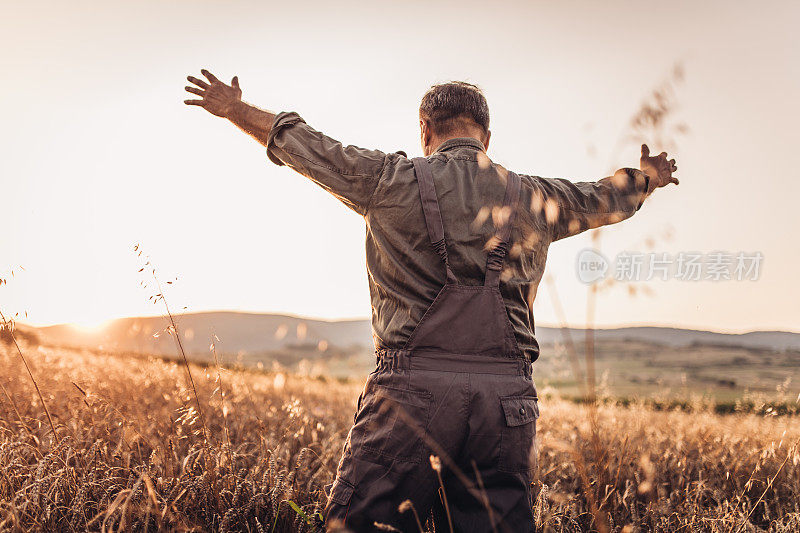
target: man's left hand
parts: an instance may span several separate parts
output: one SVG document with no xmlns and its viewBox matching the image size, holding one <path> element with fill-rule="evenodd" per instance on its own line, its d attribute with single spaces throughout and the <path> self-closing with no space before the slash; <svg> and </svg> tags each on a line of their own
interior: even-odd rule
<svg viewBox="0 0 800 533">
<path fill-rule="evenodd" d="M 641 149 L 640 168 L 649 178 L 649 188 L 648 193 L 654 191 L 656 188 L 663 187 L 671 183 L 678 184 L 679 180 L 672 175 L 677 169 L 676 163 L 675 159 L 666 160 L 668 156 L 665 151 L 654 157 L 650 156 L 649 147 L 644 143 Z"/>
<path fill-rule="evenodd" d="M 233 110 L 237 104 L 241 103 L 242 92 L 239 86 L 238 77 L 234 76 L 230 85 L 225 84 L 204 68 L 201 72 L 209 82 L 188 75 L 187 80 L 197 86 L 185 86 L 186 91 L 201 97 L 201 99 L 192 99 L 183 101 L 187 105 L 192 105 L 201 106 L 214 115 L 225 118 L 229 118 Z"/>
</svg>

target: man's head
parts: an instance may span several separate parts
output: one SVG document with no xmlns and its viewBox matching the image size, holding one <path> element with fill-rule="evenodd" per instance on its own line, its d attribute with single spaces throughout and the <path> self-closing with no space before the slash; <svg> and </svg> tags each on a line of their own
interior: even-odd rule
<svg viewBox="0 0 800 533">
<path fill-rule="evenodd" d="M 465 82 L 456 81 L 432 86 L 422 99 L 419 111 L 422 150 L 427 157 L 443 142 L 451 138 L 468 137 L 478 139 L 487 150 L 491 134 L 489 130 L 489 113 L 487 101 L 480 89 L 476 86 Z"/>
</svg>

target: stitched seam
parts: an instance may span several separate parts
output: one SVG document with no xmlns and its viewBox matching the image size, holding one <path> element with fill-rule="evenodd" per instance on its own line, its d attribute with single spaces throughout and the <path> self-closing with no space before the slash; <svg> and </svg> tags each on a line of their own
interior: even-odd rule
<svg viewBox="0 0 800 533">
<path fill-rule="evenodd" d="M 642 206 L 644 202 L 648 196 L 650 180 L 650 177 L 646 174 L 644 174 L 645 180 L 645 189 L 643 193 L 642 194 L 642 198 L 636 208 L 637 212 Z"/>
<path fill-rule="evenodd" d="M 347 482 L 342 478 L 338 478 L 337 480 L 342 487 L 337 493 L 332 490 L 330 498 L 333 503 L 344 506 L 348 504 L 353 495 L 355 491 L 355 487 L 351 484 Z"/>
<path fill-rule="evenodd" d="M 441 160 L 446 162 L 448 159 L 453 160 L 460 160 L 464 161 L 477 162 L 477 157 L 464 156 L 452 155 L 446 155 L 441 153 L 439 154 L 435 154 L 428 157 L 429 160 Z"/>
<path fill-rule="evenodd" d="M 538 404 L 538 397 L 530 396 L 509 396 L 500 398 L 501 403 L 505 420 L 508 427 L 518 427 L 529 423 L 538 419 L 538 405 L 534 405 L 534 407 L 532 415 L 527 415 L 512 426 L 509 420 L 509 413 L 507 409 L 512 410 L 512 420 L 516 415 L 513 411 L 515 410 L 513 406 L 507 408 L 507 404 L 508 404 L 514 401 L 532 401 L 536 404 Z"/>
<path fill-rule="evenodd" d="M 447 157 L 451 158 L 449 159 L 464 161 L 477 162 L 477 157 L 467 156 L 452 155 Z"/>
<path fill-rule="evenodd" d="M 631 210 L 624 209 L 620 210 L 590 210 L 582 208 L 574 208 L 564 204 L 564 203 L 557 199 L 556 200 L 556 205 L 561 209 L 577 213 L 589 215 L 600 214 L 605 214 L 609 215 L 620 212 L 625 213 L 635 213 L 639 208 L 634 208 Z M 524 176 L 527 177 L 533 182 L 533 178 L 529 176 Z M 536 177 L 538 179 L 542 179 L 544 178 Z"/>
<path fill-rule="evenodd" d="M 525 468 L 518 469 L 512 468 L 509 464 L 511 461 L 506 457 L 505 448 L 508 447 L 509 431 L 523 431 L 530 423 L 534 423 L 533 439 L 536 439 L 535 423 L 536 425 L 536 418 L 533 418 L 532 420 L 522 425 L 511 427 L 505 427 L 501 430 L 499 452 L 498 471 L 508 473 L 521 473 L 530 472 L 531 468 L 530 464 Z M 530 399 L 534 397 L 514 396 L 500 398 L 502 405 L 504 399 Z M 504 413 L 504 422 L 505 420 L 505 411 Z M 534 445 L 532 440 L 531 445 Z"/>
<path fill-rule="evenodd" d="M 488 370 L 482 371 L 471 369 L 467 370 L 456 368 L 450 369 L 442 368 L 434 371 L 439 373 L 472 374 L 482 376 L 518 376 L 519 374 L 515 372 L 507 372 L 505 373 L 497 371 Z M 478 355 L 476 354 L 463 354 L 466 355 Z"/>
<path fill-rule="evenodd" d="M 496 287 L 489 287 L 482 285 L 470 285 L 450 284 L 449 286 L 453 289 L 458 290 L 471 291 L 490 290 Z"/>
<path fill-rule="evenodd" d="M 364 177 L 375 177 L 375 175 L 363 173 L 348 172 L 335 167 L 323 164 L 310 159 L 300 154 L 294 152 L 285 148 L 281 148 L 281 150 L 288 154 L 303 160 L 315 166 L 329 170 L 337 173 L 343 176 Z"/>
<path fill-rule="evenodd" d="M 625 213 L 634 213 L 638 210 L 635 208 L 631 210 L 624 209 L 616 210 L 598 210 L 592 211 L 581 208 L 573 208 L 562 204 L 561 202 L 557 201 L 557 205 L 562 209 L 570 211 L 576 213 L 591 215 L 604 214 L 609 215 L 620 212 Z"/>
<path fill-rule="evenodd" d="M 499 286 L 493 286 L 490 288 L 497 292 L 499 299 L 498 303 L 501 311 L 504 317 L 505 327 L 505 337 L 512 348 L 512 350 L 518 357 L 516 358 L 522 358 L 523 353 L 516 338 L 515 330 L 510 318 L 509 313 L 501 292 Z"/>
<path fill-rule="evenodd" d="M 421 455 L 422 447 L 417 447 L 408 455 L 393 455 L 383 450 L 376 449 L 367 444 L 361 443 L 361 450 L 371 454 L 389 459 L 393 462 L 403 462 L 415 464 L 419 463 L 421 459 Z M 425 422 L 423 428 L 427 431 L 431 415 L 431 407 L 432 393 L 425 391 L 418 391 L 407 389 L 400 389 L 378 385 L 376 388 L 380 388 L 410 393 L 424 397 L 428 400 L 428 405 L 424 407 L 411 404 L 407 404 L 419 408 L 424 409 L 425 413 Z M 417 441 L 421 441 L 421 437 L 417 437 Z"/>
<path fill-rule="evenodd" d="M 523 473 L 530 472 L 530 464 L 527 468 L 519 469 L 514 469 L 506 464 L 510 461 L 505 460 L 504 447 L 504 443 L 508 438 L 506 432 L 509 428 L 505 428 L 501 433 L 500 440 L 501 440 L 500 445 L 498 466 L 497 470 L 500 472 L 509 473 Z"/>
<path fill-rule="evenodd" d="M 393 455 L 381 450 L 375 449 L 365 444 L 360 448 L 369 454 L 380 456 L 393 461 L 410 463 L 415 464 L 419 463 L 421 459 L 419 456 L 421 449 L 414 450 L 413 455 Z"/>
<path fill-rule="evenodd" d="M 424 321 L 427 316 L 432 313 L 432 311 L 436 305 L 440 300 L 440 298 L 445 291 L 448 286 L 446 283 L 439 291 L 433 301 L 427 309 L 420 320 L 414 328 L 411 334 L 404 345 L 403 350 L 406 350 L 414 338 L 420 326 Z"/>
<path fill-rule="evenodd" d="M 273 124 L 272 128 L 270 133 L 275 132 L 275 135 L 273 137 L 281 130 L 286 127 L 292 126 L 305 121 L 299 116 L 288 118 L 286 114 L 281 120 L 280 123 Z"/>
<path fill-rule="evenodd" d="M 338 480 L 339 482 L 347 487 L 354 489 L 355 485 L 343 477 L 342 476 L 338 476 L 335 480 L 336 481 Z"/>
<path fill-rule="evenodd" d="M 429 347 L 418 349 L 418 351 L 426 353 L 457 354 L 464 355 L 485 355 L 494 356 L 498 351 L 497 349 L 490 349 L 479 351 L 460 351 L 456 352 Z M 529 362 L 529 360 L 521 356 L 509 356 L 504 355 L 496 357 L 503 359 L 512 361 L 523 360 Z M 502 347 L 499 351 L 503 353 Z M 503 376 L 508 373 L 502 373 Z M 453 371 L 458 371 L 457 369 Z"/>
<path fill-rule="evenodd" d="M 467 393 L 465 405 L 466 411 L 467 420 L 471 419 L 472 413 L 472 405 L 471 382 L 471 374 L 467 373 L 466 379 L 467 377 L 466 391 Z"/>
<path fill-rule="evenodd" d="M 439 149 L 438 152 L 443 153 L 454 149 L 461 148 L 467 148 L 472 149 L 478 151 L 484 151 L 471 143 L 465 142 L 460 143 L 455 143 L 450 145 L 443 149 Z"/>
<path fill-rule="evenodd" d="M 376 389 L 390 390 L 403 393 L 407 393 L 418 396 L 423 397 L 429 400 L 432 399 L 433 394 L 427 391 L 422 391 L 411 389 L 403 389 L 381 385 L 376 385 Z M 408 403 L 406 402 L 398 402 L 401 403 Z M 413 405 L 412 403 L 407 405 Z M 420 407 L 419 405 L 415 407 Z"/>
<path fill-rule="evenodd" d="M 364 208 L 365 217 L 372 205 L 373 200 L 376 195 L 378 189 L 382 182 L 385 175 L 386 170 L 388 166 L 388 161 L 389 157 L 388 154 L 384 157 L 384 162 L 380 172 L 379 173 L 377 179 L 378 180 Z"/>
<path fill-rule="evenodd" d="M 511 395 L 513 396 L 508 396 L 500 397 L 501 403 L 505 400 L 530 400 L 532 399 L 538 401 L 538 396 L 529 396 Z"/>
</svg>

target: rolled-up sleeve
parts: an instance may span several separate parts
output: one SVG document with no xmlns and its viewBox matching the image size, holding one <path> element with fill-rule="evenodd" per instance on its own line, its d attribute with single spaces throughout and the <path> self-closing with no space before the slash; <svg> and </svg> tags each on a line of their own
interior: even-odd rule
<svg viewBox="0 0 800 533">
<path fill-rule="evenodd" d="M 553 241 L 572 236 L 587 230 L 622 221 L 632 216 L 641 206 L 647 194 L 650 178 L 637 169 L 626 168 L 616 171 L 614 175 L 595 182 L 580 182 L 576 183 L 563 179 L 534 178 L 534 193 L 531 205 L 531 209 L 543 211 Z"/>
<path fill-rule="evenodd" d="M 269 135 L 267 145 L 267 154 L 270 160 L 278 165 L 285 165 L 310 179 L 332 194 L 349 207 L 360 214 L 365 215 L 387 160 L 387 155 L 381 151 L 365 149 L 353 146 L 347 146 L 311 128 L 296 112 L 285 112 L 277 115 Z"/>
</svg>

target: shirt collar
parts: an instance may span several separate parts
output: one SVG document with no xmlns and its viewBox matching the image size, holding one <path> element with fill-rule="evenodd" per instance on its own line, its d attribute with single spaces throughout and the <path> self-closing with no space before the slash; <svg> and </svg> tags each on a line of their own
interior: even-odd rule
<svg viewBox="0 0 800 533">
<path fill-rule="evenodd" d="M 483 144 L 475 138 L 464 137 L 462 138 L 452 138 L 440 144 L 434 153 L 443 152 L 457 148 L 468 148 L 484 152 L 485 150 Z"/>
</svg>

